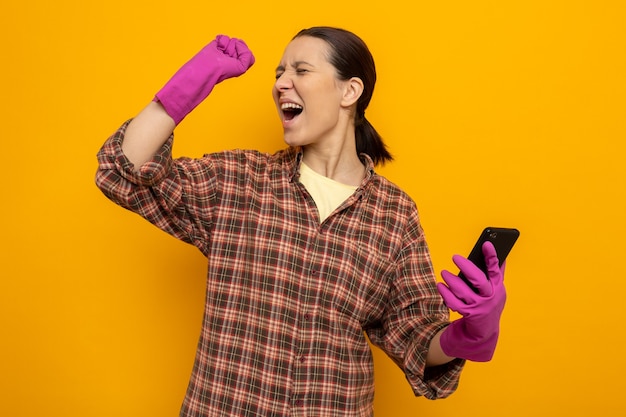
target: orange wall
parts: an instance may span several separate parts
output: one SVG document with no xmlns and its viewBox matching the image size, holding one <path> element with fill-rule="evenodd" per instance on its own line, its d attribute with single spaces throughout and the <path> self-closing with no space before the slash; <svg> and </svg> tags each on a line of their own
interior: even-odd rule
<svg viewBox="0 0 626 417">
<path fill-rule="evenodd" d="M 437 270 L 452 267 L 451 254 L 468 252 L 482 226 L 515 226 L 523 233 L 507 264 L 508 304 L 503 318 L 501 343 L 492 363 L 467 365 L 458 392 L 443 402 L 414 398 L 400 371 L 376 351 L 378 416 L 527 416 L 582 415 L 621 416 L 626 414 L 622 393 L 626 363 L 620 338 L 626 281 L 623 276 L 625 221 L 626 7 L 622 1 L 556 1 L 336 2 L 262 2 L 251 0 L 231 2 L 112 1 L 102 2 L 32 0 L 4 5 L 0 20 L 3 43 L 0 111 L 4 137 L 0 159 L 3 228 L 0 270 L 0 416 L 129 417 L 177 415 L 191 368 L 202 312 L 205 261 L 197 250 L 173 239 L 105 199 L 93 184 L 98 146 L 126 119 L 137 113 L 181 64 L 219 32 L 246 39 L 258 61 L 247 75 L 225 83 L 179 127 L 176 154 L 193 156 L 227 147 L 252 147 L 269 151 L 283 146 L 270 92 L 275 67 L 289 38 L 300 28 L 324 23 L 349 28 L 365 38 L 377 60 L 379 81 L 368 116 L 387 141 L 397 161 L 379 171 L 404 188 L 418 202 Z"/>
</svg>

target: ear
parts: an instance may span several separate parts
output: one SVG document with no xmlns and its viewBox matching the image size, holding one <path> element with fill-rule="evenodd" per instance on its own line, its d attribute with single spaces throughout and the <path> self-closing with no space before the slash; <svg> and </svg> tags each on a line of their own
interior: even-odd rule
<svg viewBox="0 0 626 417">
<path fill-rule="evenodd" d="M 353 77 L 345 82 L 342 102 L 342 106 L 349 107 L 356 103 L 360 97 L 364 89 L 364 85 L 361 79 L 357 77 Z"/>
</svg>

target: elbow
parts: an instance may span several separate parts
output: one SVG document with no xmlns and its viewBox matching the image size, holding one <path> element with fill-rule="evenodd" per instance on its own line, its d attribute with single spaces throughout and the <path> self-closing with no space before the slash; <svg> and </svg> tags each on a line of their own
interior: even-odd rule
<svg viewBox="0 0 626 417">
<path fill-rule="evenodd" d="M 99 190 L 110 200 L 123 207 L 129 207 L 132 205 L 131 201 L 133 200 L 132 193 L 132 185 L 115 171 L 102 169 L 98 169 L 95 176 L 95 183 Z"/>
</svg>

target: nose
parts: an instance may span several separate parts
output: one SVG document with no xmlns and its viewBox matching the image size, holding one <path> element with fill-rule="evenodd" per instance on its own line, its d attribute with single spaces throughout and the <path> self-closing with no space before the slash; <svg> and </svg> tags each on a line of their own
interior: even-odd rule
<svg viewBox="0 0 626 417">
<path fill-rule="evenodd" d="M 293 83 L 290 76 L 288 75 L 287 71 L 285 71 L 279 76 L 277 78 L 275 82 L 275 88 L 279 91 L 285 91 L 293 87 Z"/>
</svg>

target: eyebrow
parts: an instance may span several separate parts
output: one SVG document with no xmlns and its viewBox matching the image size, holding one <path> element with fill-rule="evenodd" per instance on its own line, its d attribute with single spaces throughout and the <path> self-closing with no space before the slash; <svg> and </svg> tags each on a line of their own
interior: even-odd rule
<svg viewBox="0 0 626 417">
<path fill-rule="evenodd" d="M 308 62 L 304 61 L 297 61 L 293 63 L 294 68 L 295 67 L 299 67 L 297 66 L 305 64 L 303 65 L 314 66 Z M 283 65 L 278 65 L 280 66 L 276 67 L 275 71 L 283 71 L 285 70 L 285 66 Z"/>
</svg>

